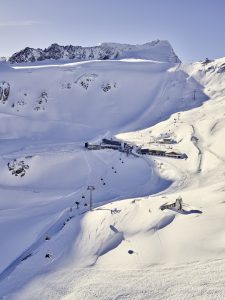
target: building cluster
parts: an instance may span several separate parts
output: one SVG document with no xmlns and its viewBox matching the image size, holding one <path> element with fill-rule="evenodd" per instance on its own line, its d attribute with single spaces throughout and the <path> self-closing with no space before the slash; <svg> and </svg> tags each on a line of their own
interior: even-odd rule
<svg viewBox="0 0 225 300">
<path fill-rule="evenodd" d="M 177 142 L 173 139 L 170 137 L 165 137 L 161 138 L 159 138 L 155 141 L 159 144 L 176 144 Z"/>
<path fill-rule="evenodd" d="M 132 149 L 133 151 L 134 146 L 130 144 L 123 142 L 115 140 L 103 138 L 101 143 L 97 144 L 91 144 L 87 142 L 85 144 L 85 148 L 87 148 L 89 150 L 94 150 L 107 149 L 111 149 L 116 150 L 127 153 L 131 153 Z"/>
<path fill-rule="evenodd" d="M 166 151 L 162 150 L 145 148 L 137 147 L 137 146 L 116 140 L 108 139 L 103 138 L 101 142 L 97 144 L 91 144 L 87 142 L 85 143 L 85 147 L 89 150 L 93 150 L 110 149 L 117 150 L 121 152 L 124 152 L 128 154 L 139 155 L 144 155 L 161 156 L 174 158 L 179 159 L 187 159 L 187 155 L 185 153 L 181 153 L 174 151 Z M 167 139 L 166 142 L 169 143 L 173 143 L 175 142 Z"/>
<path fill-rule="evenodd" d="M 183 202 L 181 197 L 178 197 L 174 203 L 169 203 L 171 204 L 166 203 L 160 206 L 161 211 L 162 210 L 169 209 L 174 209 L 178 211 L 182 211 L 183 209 Z"/>
<path fill-rule="evenodd" d="M 187 155 L 185 153 L 181 153 L 173 151 L 158 150 L 156 149 L 141 148 L 139 151 L 140 151 L 140 154 L 146 155 L 161 156 L 173 158 L 180 159 L 187 159 Z"/>
</svg>

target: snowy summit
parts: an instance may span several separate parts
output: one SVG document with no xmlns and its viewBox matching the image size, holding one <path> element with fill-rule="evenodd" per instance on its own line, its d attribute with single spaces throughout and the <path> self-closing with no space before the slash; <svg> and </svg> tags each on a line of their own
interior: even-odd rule
<svg viewBox="0 0 225 300">
<path fill-rule="evenodd" d="M 162 41 L 158 40 L 141 45 L 134 45 L 114 43 L 104 43 L 99 46 L 90 47 L 72 46 L 73 45 L 65 46 L 61 46 L 56 43 L 45 49 L 35 49 L 27 47 L 24 49 L 12 55 L 9 59 L 10 63 L 16 63 L 31 62 L 49 60 L 75 60 L 79 61 L 90 60 L 106 60 L 130 58 L 165 61 L 166 62 L 179 62 L 179 60 L 168 41 Z"/>
</svg>

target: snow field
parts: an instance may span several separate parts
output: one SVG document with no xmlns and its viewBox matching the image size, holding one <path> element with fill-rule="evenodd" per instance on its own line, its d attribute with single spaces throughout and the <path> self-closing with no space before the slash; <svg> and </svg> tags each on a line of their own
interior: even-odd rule
<svg viewBox="0 0 225 300">
<path fill-rule="evenodd" d="M 224 218 L 224 146 L 223 136 L 224 128 L 223 73 L 204 72 L 201 63 L 175 66 L 156 62 L 136 62 L 128 61 L 80 63 L 56 67 L 17 69 L 6 73 L 5 80 L 18 76 L 26 78 L 32 99 L 22 112 L 11 111 L 9 105 L 1 110 L 2 149 L 0 180 L 2 199 L 0 205 L 0 225 L 2 244 L 1 253 L 0 296 L 7 299 L 188 299 L 223 299 L 225 229 Z M 83 141 L 94 141 L 117 133 L 117 137 L 144 147 L 179 151 L 188 155 L 187 161 L 160 157 L 128 157 L 116 151 L 88 151 L 83 148 Z M 7 162 L 12 159 L 20 160 L 31 154 L 30 167 L 23 178 L 12 176 L 7 169 Z M 34 106 L 33 99 L 50 86 L 49 97 L 44 110 L 29 112 Z M 173 203 L 178 196 L 182 196 L 184 204 L 183 211 L 167 210 L 162 211 L 158 208 L 165 203 Z M 178 143 L 171 145 L 153 143 L 152 139 L 168 132 Z M 87 185 L 95 185 L 97 189 L 93 192 L 94 210 L 90 213 L 84 205 L 88 198 Z M 14 101 L 21 83 L 14 79 L 15 94 L 9 101 Z M 210 64 L 216 71 L 224 61 L 218 60 Z M 110 88 L 106 93 L 100 88 L 110 82 Z M 80 201 L 80 209 L 76 208 L 75 201 Z M 45 81 L 46 89 L 40 86 Z M 33 88 L 34 80 L 38 84 Z M 62 72 L 70 74 L 65 76 Z"/>
</svg>

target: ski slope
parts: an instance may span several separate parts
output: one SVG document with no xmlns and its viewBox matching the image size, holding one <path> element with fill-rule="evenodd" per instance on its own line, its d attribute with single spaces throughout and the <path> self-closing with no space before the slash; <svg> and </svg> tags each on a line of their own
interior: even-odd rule
<svg viewBox="0 0 225 300">
<path fill-rule="evenodd" d="M 160 61 L 141 60 L 132 58 L 115 61 L 92 61 L 53 65 L 16 66 L 0 65 L 1 86 L 5 88 L 7 83 L 11 84 L 7 101 L 0 97 L 0 134 L 1 138 L 0 181 L 0 235 L 1 239 L 0 282 L 0 298 L 5 299 L 191 299 L 222 299 L 224 294 L 224 257 L 225 238 L 224 203 L 225 145 L 223 138 L 225 129 L 224 114 L 224 80 L 223 66 L 225 59 L 219 59 L 209 63 L 177 64 Z M 101 150 L 89 151 L 84 148 L 84 141 L 98 143 L 103 137 L 114 137 L 144 148 L 177 151 L 188 154 L 186 160 L 144 155 L 137 157 L 113 150 Z M 163 203 L 173 203 L 178 196 L 182 196 L 184 204 L 182 213 L 175 209 L 159 210 Z M 94 210 L 89 212 L 89 194 L 86 188 L 94 184 L 93 200 Z M 169 136 L 175 140 L 176 144 L 158 144 L 157 139 L 163 136 Z M 23 176 L 12 174 L 22 166 L 26 166 Z M 221 275 L 217 277 L 218 269 Z"/>
</svg>

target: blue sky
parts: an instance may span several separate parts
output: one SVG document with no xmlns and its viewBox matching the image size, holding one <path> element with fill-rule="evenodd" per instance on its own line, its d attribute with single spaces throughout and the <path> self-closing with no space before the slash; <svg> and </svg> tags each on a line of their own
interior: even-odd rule
<svg viewBox="0 0 225 300">
<path fill-rule="evenodd" d="M 0 56 L 9 55 L 27 46 L 44 48 L 55 42 L 64 45 L 69 44 L 85 46 L 93 46 L 103 42 L 115 42 L 139 44 L 158 39 L 165 39 L 169 41 L 182 61 L 201 60 L 206 57 L 215 58 L 225 56 L 225 45 L 223 32 L 225 27 L 225 0 L 37 0 L 0 0 L 1 15 L 0 20 Z"/>
</svg>

